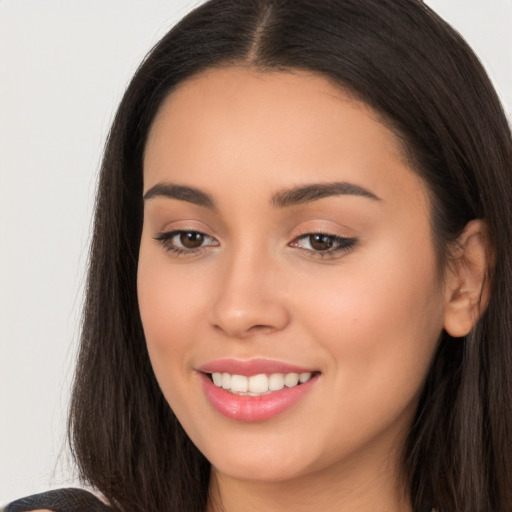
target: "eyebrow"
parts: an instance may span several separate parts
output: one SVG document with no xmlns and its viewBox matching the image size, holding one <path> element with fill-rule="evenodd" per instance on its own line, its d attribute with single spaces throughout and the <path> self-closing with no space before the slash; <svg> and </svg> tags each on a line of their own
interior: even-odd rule
<svg viewBox="0 0 512 512">
<path fill-rule="evenodd" d="M 144 194 L 143 199 L 146 200 L 158 197 L 164 197 L 188 202 L 193 204 L 211 209 L 215 209 L 215 203 L 212 196 L 196 188 L 180 185 L 163 183 L 159 183 L 152 187 Z"/>
<path fill-rule="evenodd" d="M 329 197 L 344 195 L 350 195 L 363 197 L 378 201 L 381 199 L 370 191 L 358 185 L 347 182 L 335 182 L 331 183 L 326 183 L 312 184 L 279 191 L 271 197 L 271 204 L 276 207 L 283 208 L 295 205 L 307 203 Z M 143 199 L 146 200 L 158 197 L 164 197 L 188 202 L 193 204 L 211 209 L 215 209 L 215 202 L 212 196 L 207 193 L 196 188 L 182 185 L 163 183 L 158 183 L 152 187 L 144 194 Z"/>
<path fill-rule="evenodd" d="M 271 202 L 274 206 L 282 208 L 315 201 L 323 198 L 342 195 L 349 195 L 365 197 L 373 200 L 380 201 L 379 197 L 370 191 L 358 185 L 347 182 L 334 182 L 332 183 L 326 183 L 312 184 L 305 186 L 298 187 L 281 191 L 273 195 Z"/>
</svg>

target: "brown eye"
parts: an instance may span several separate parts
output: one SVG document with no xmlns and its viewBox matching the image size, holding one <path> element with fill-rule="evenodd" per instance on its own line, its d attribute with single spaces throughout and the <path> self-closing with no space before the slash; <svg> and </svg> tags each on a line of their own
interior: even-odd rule
<svg viewBox="0 0 512 512">
<path fill-rule="evenodd" d="M 216 239 L 202 232 L 196 231 L 175 230 L 173 231 L 162 233 L 155 237 L 155 240 L 161 244 L 165 250 L 177 255 L 191 255 L 210 247 L 217 247 L 219 244 Z"/>
<path fill-rule="evenodd" d="M 355 247 L 358 241 L 356 238 L 348 238 L 335 235 L 331 235 L 323 233 L 311 233 L 300 236 L 289 245 L 307 251 L 313 255 L 325 257 L 340 254 Z"/>
<path fill-rule="evenodd" d="M 313 234 L 309 236 L 309 242 L 312 249 L 318 251 L 324 251 L 328 250 L 332 248 L 335 242 L 334 237 L 328 235 L 322 234 Z"/>
<path fill-rule="evenodd" d="M 205 234 L 198 232 L 182 232 L 179 236 L 179 240 L 181 245 L 185 248 L 189 249 L 193 249 L 198 248 L 202 246 L 205 240 Z"/>
</svg>

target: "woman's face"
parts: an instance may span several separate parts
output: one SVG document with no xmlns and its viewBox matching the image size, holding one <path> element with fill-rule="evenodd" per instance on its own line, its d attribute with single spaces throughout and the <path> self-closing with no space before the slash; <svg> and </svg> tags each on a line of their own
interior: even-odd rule
<svg viewBox="0 0 512 512">
<path fill-rule="evenodd" d="M 138 291 L 141 316 L 153 368 L 164 395 L 191 439 L 212 463 L 216 473 L 249 480 L 281 481 L 319 472 L 379 466 L 394 458 L 411 422 L 442 327 L 446 300 L 433 245 L 427 194 L 421 179 L 410 169 L 396 137 L 373 111 L 321 77 L 301 72 L 260 73 L 245 67 L 208 71 L 180 85 L 165 101 L 151 129 L 144 158 L 144 218 L 138 273 Z"/>
</svg>

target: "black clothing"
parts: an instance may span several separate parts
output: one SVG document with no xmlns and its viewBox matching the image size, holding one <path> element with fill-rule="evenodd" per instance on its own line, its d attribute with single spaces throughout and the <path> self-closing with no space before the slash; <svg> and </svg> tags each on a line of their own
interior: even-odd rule
<svg viewBox="0 0 512 512">
<path fill-rule="evenodd" d="M 84 490 L 69 488 L 50 491 L 34 495 L 17 500 L 7 505 L 2 512 L 23 512 L 41 509 L 45 509 L 57 512 L 112 512 L 112 509 L 102 502 L 94 495 Z"/>
</svg>

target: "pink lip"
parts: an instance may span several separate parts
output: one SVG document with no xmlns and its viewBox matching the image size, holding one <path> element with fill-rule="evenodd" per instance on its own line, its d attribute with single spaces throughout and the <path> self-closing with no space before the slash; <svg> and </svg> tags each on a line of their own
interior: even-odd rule
<svg viewBox="0 0 512 512">
<path fill-rule="evenodd" d="M 309 372 L 313 373 L 315 370 L 304 368 L 273 360 L 261 359 L 242 360 L 228 359 L 223 359 L 210 362 L 200 367 L 199 370 L 203 373 L 208 373 L 223 372 L 240 375 L 249 376 L 261 374 L 284 373 L 305 373 Z"/>
<path fill-rule="evenodd" d="M 214 408 L 222 415 L 233 420 L 247 422 L 259 422 L 268 420 L 280 414 L 290 408 L 304 397 L 315 385 L 320 374 L 314 373 L 310 380 L 299 385 L 262 395 L 253 397 L 245 395 L 236 395 L 214 385 L 208 374 L 216 372 L 224 372 L 248 376 L 260 374 L 285 373 L 301 373 L 312 372 L 312 370 L 304 369 L 276 361 L 257 359 L 248 361 L 222 360 L 209 363 L 201 367 L 199 374 L 205 395 Z"/>
</svg>

